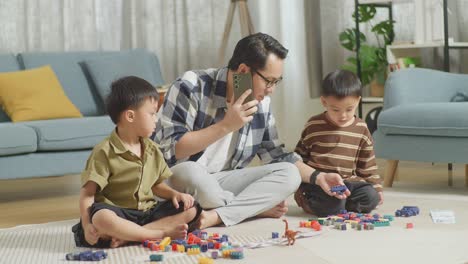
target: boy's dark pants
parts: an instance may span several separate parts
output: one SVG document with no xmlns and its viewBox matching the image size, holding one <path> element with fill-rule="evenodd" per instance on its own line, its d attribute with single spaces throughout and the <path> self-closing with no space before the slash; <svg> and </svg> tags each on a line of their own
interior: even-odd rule
<svg viewBox="0 0 468 264">
<path fill-rule="evenodd" d="M 338 214 L 340 210 L 347 209 L 345 210 L 361 213 L 369 213 L 377 206 L 380 200 L 379 195 L 372 185 L 366 182 L 351 182 L 345 181 L 345 184 L 352 194 L 346 199 L 341 200 L 329 195 L 323 191 L 320 186 L 306 183 L 302 183 L 295 195 L 296 202 L 307 212 L 315 215 L 321 217 Z"/>
<path fill-rule="evenodd" d="M 93 215 L 99 210 L 106 209 L 113 211 L 118 216 L 122 218 L 133 222 L 141 226 L 145 225 L 151 222 L 170 216 L 175 215 L 184 211 L 184 204 L 179 201 L 179 209 L 175 208 L 171 200 L 158 203 L 152 208 L 145 212 L 137 210 L 121 208 L 104 203 L 94 203 L 90 208 L 90 221 Z M 90 245 L 85 239 L 84 230 L 80 221 L 80 222 L 72 227 L 72 231 L 74 234 L 75 243 L 77 247 L 84 247 L 107 248 L 110 246 L 110 240 L 105 240 L 101 239 L 94 245 Z M 196 225 L 202 210 L 198 203 L 194 203 L 194 207 L 198 210 L 193 220 L 188 223 L 189 227 L 189 232 L 193 230 Z"/>
</svg>

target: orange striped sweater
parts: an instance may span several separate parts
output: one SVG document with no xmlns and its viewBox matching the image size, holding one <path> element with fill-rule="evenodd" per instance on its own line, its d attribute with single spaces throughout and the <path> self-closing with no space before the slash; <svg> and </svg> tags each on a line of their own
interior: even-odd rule
<svg viewBox="0 0 468 264">
<path fill-rule="evenodd" d="M 296 147 L 295 152 L 302 156 L 304 162 L 315 169 L 325 172 L 335 172 L 341 175 L 345 181 L 365 181 L 371 183 L 377 191 L 382 191 L 381 179 L 377 172 L 377 167 L 373 147 L 373 140 L 365 122 L 356 117 L 354 123 L 347 127 L 339 127 L 335 125 L 329 120 L 325 113 L 311 117 L 305 126 L 300 139 Z"/>
</svg>

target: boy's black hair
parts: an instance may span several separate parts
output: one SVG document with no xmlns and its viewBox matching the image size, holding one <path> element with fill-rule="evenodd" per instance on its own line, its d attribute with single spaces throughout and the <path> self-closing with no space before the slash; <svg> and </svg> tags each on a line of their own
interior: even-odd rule
<svg viewBox="0 0 468 264">
<path fill-rule="evenodd" d="M 254 70 L 260 70 L 264 68 L 266 64 L 267 59 L 270 53 L 273 53 L 281 59 L 285 59 L 289 51 L 274 38 L 269 35 L 262 33 L 256 33 L 243 38 L 237 43 L 233 53 L 232 57 L 229 62 L 228 67 L 229 69 L 234 71 L 237 70 L 240 64 L 243 63 L 245 64 Z"/>
<path fill-rule="evenodd" d="M 143 79 L 135 76 L 127 76 L 114 81 L 111 85 L 111 90 L 106 100 L 106 109 L 113 122 L 116 124 L 118 124 L 121 113 L 129 109 L 133 108 L 137 108 L 148 98 L 152 98 L 157 102 L 159 98 L 159 95 L 157 91 L 150 83 Z"/>
<path fill-rule="evenodd" d="M 328 96 L 333 96 L 341 99 L 348 96 L 354 96 L 359 97 L 362 93 L 362 89 L 361 83 L 358 77 L 353 72 L 346 70 L 335 70 L 327 75 L 324 79 L 322 83 L 322 88 L 321 95 L 325 97 Z"/>
</svg>

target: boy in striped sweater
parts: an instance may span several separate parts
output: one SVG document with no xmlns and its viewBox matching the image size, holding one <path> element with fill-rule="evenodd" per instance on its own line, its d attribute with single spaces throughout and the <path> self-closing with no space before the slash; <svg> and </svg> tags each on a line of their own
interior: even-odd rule
<svg viewBox="0 0 468 264">
<path fill-rule="evenodd" d="M 365 122 L 354 115 L 361 97 L 361 84 L 356 75 L 349 71 L 343 70 L 337 70 L 327 75 L 322 83 L 321 102 L 326 110 L 325 112 L 309 119 L 296 146 L 295 152 L 302 156 L 304 162 L 315 169 L 311 176 L 310 183 L 303 182 L 295 194 L 295 200 L 304 211 L 319 216 L 325 216 L 339 213 L 343 209 L 350 211 L 366 213 L 370 212 L 379 204 L 383 204 L 383 196 L 381 179 L 377 172 L 377 167 L 373 147 L 373 140 Z M 330 192 L 330 186 L 316 180 L 322 174 L 335 174 L 339 174 L 348 189 L 343 195 Z"/>
</svg>

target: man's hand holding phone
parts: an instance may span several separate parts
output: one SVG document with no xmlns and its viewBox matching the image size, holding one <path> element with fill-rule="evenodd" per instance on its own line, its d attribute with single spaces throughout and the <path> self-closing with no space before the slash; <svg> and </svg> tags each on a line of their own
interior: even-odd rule
<svg viewBox="0 0 468 264">
<path fill-rule="evenodd" d="M 228 103 L 227 107 L 228 109 L 222 121 L 224 125 L 228 130 L 230 132 L 238 130 L 253 119 L 253 114 L 258 110 L 257 106 L 259 102 L 257 100 L 253 100 L 245 103 L 244 102 L 249 95 L 253 92 L 252 89 L 248 89 L 233 103 Z"/>
</svg>

